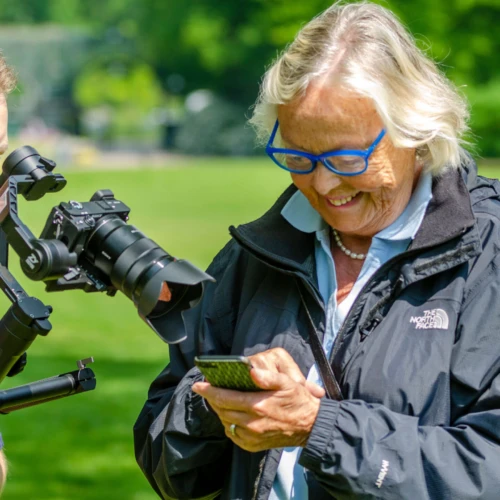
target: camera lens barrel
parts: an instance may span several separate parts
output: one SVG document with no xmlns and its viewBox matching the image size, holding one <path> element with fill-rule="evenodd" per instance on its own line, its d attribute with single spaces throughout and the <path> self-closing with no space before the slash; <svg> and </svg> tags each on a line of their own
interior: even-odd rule
<svg viewBox="0 0 500 500">
<path fill-rule="evenodd" d="M 165 314 L 175 309 L 183 310 L 191 307 L 192 301 L 197 299 L 202 295 L 204 281 L 213 281 L 213 278 L 186 261 L 174 258 L 136 228 L 128 224 L 114 213 L 100 218 L 97 222 L 85 245 L 84 255 L 91 264 L 109 277 L 114 287 L 122 292 L 135 303 L 140 315 L 159 336 L 168 343 L 177 343 L 185 338 L 164 329 Z M 161 303 L 161 313 L 157 313 L 156 307 L 159 303 L 159 299 L 164 282 L 168 284 L 171 295 L 170 301 Z"/>
<path fill-rule="evenodd" d="M 85 254 L 92 264 L 109 277 L 114 287 L 121 291 L 136 304 L 140 314 L 145 317 L 150 313 L 158 302 L 163 281 L 169 282 L 173 272 L 166 271 L 167 266 L 179 263 L 174 258 L 136 228 L 128 224 L 115 215 L 109 215 L 100 219 L 87 241 Z M 185 294 L 181 287 L 173 287 L 176 292 L 172 299 L 172 307 Z M 183 284 L 183 277 L 178 273 L 175 279 L 180 279 L 179 283 Z M 205 274 L 201 272 L 201 278 L 206 278 Z"/>
<path fill-rule="evenodd" d="M 154 266 L 157 261 L 164 260 L 168 263 L 175 260 L 154 242 L 133 226 L 128 224 L 115 215 L 109 215 L 100 219 L 87 241 L 86 250 L 86 255 L 93 265 L 110 277 L 112 284 L 137 304 L 139 302 L 134 299 L 134 291 L 142 274 L 150 267 Z"/>
</svg>

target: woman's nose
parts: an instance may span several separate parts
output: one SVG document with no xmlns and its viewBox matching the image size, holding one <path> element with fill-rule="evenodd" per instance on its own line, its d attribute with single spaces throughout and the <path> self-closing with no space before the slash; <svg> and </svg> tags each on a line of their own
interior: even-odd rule
<svg viewBox="0 0 500 500">
<path fill-rule="evenodd" d="M 341 177 L 327 169 L 320 161 L 318 163 L 314 171 L 311 173 L 312 177 L 311 182 L 312 186 L 319 194 L 323 195 L 327 194 L 338 186 L 342 183 Z"/>
</svg>

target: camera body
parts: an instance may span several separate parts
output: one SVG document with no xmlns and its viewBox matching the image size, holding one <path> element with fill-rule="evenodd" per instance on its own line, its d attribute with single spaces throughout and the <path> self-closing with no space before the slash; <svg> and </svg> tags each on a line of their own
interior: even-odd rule
<svg viewBox="0 0 500 500">
<path fill-rule="evenodd" d="M 57 291 L 58 289 L 81 288 L 86 292 L 105 291 L 110 295 L 114 295 L 117 289 L 112 286 L 110 278 L 93 264 L 95 253 L 87 251 L 89 241 L 93 233 L 110 220 L 117 219 L 126 223 L 129 217 L 130 208 L 115 198 L 112 190 L 101 190 L 96 192 L 88 202 L 69 201 L 61 203 L 52 209 L 40 236 L 44 240 L 60 240 L 72 254 L 76 254 L 77 264 L 59 281 L 46 281 L 48 291 Z M 29 263 L 25 262 L 21 264 L 25 273 Z"/>
<path fill-rule="evenodd" d="M 89 202 L 70 201 L 61 203 L 52 209 L 42 232 L 39 238 L 46 239 L 59 239 L 63 234 L 62 239 L 70 251 L 74 252 L 80 255 L 85 247 L 85 243 L 91 231 L 94 230 L 103 216 L 114 216 L 119 218 L 125 222 L 127 222 L 130 210 L 123 202 L 116 200 L 112 191 L 108 190 L 102 190 L 95 193 Z"/>
</svg>

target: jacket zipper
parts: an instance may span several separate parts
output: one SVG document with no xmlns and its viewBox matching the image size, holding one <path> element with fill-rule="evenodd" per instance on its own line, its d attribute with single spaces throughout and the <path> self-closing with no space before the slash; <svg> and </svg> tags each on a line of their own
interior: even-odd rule
<svg viewBox="0 0 500 500">
<path fill-rule="evenodd" d="M 231 234 L 240 245 L 245 248 L 256 258 L 268 266 L 282 273 L 298 277 L 303 281 L 307 288 L 312 294 L 316 302 L 321 308 L 325 316 L 326 315 L 325 306 L 315 289 L 311 284 L 309 280 L 305 278 L 301 270 L 294 265 L 296 271 L 285 269 L 278 264 L 288 264 L 288 262 L 278 258 L 273 254 L 255 245 L 249 240 L 243 238 L 235 231 L 231 231 Z M 370 286 L 393 265 L 398 262 L 433 248 L 436 245 L 426 245 L 417 249 L 404 252 L 394 257 L 381 266 L 363 287 L 359 293 L 343 323 L 343 324 L 334 341 L 333 347 L 328 360 L 331 366 L 340 345 L 340 339 L 343 338 L 347 325 L 353 316 L 357 305 Z M 401 281 L 399 291 L 403 290 L 404 284 L 401 276 L 397 279 Z M 447 242 L 441 242 L 442 245 Z M 274 264 L 270 262 L 274 260 Z"/>
<path fill-rule="evenodd" d="M 367 327 L 360 330 L 360 339 L 362 343 L 368 335 L 369 336 L 378 325 L 379 325 L 383 318 L 379 315 L 377 315 L 369 324 Z"/>
</svg>

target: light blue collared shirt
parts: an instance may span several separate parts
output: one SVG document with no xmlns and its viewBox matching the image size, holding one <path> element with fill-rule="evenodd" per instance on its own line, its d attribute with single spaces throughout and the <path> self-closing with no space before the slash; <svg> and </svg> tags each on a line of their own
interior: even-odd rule
<svg viewBox="0 0 500 500">
<path fill-rule="evenodd" d="M 306 233 L 316 233 L 315 247 L 316 269 L 319 290 L 326 306 L 326 325 L 323 346 L 328 359 L 337 334 L 360 291 L 377 269 L 390 259 L 406 250 L 419 229 L 429 202 L 432 198 L 432 176 L 428 173 L 423 173 L 405 210 L 392 224 L 374 236 L 360 273 L 349 295 L 338 305 L 336 299 L 337 286 L 335 266 L 330 249 L 330 228 L 301 192 L 297 191 L 290 199 L 282 210 L 282 215 L 292 226 Z M 301 449 L 300 447 L 284 448 L 270 497 L 270 500 L 308 499 L 308 491 L 303 468 L 297 463 Z M 316 364 L 309 371 L 308 380 L 323 386 Z"/>
</svg>

